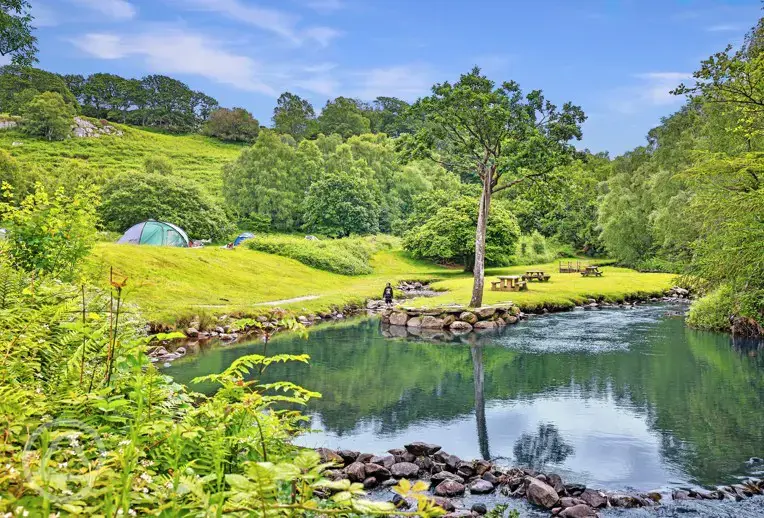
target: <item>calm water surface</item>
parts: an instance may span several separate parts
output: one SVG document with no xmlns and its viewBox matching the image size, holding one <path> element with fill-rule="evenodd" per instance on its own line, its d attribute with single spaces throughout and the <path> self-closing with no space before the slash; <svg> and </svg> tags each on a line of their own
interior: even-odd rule
<svg viewBox="0 0 764 518">
<path fill-rule="evenodd" d="M 311 364 L 278 366 L 266 373 L 265 380 L 288 379 L 323 394 L 306 409 L 317 432 L 302 437 L 301 444 L 381 452 L 417 439 L 441 444 L 447 452 L 466 458 L 488 458 L 560 472 L 564 479 L 610 489 L 664 490 L 676 486 L 729 484 L 746 475 L 762 475 L 763 466 L 747 465 L 749 457 L 764 457 L 764 363 L 754 343 L 733 343 L 727 335 L 693 331 L 685 327 L 676 306 L 651 305 L 627 309 L 582 310 L 537 317 L 494 333 L 456 338 L 437 333 L 414 336 L 401 329 L 384 327 L 375 319 L 315 328 L 307 339 L 285 334 L 275 337 L 267 346 L 267 354 L 308 352 Z M 222 370 L 240 355 L 263 352 L 263 342 L 211 349 L 166 370 L 180 382 L 189 382 L 193 377 Z M 193 389 L 210 392 L 214 387 L 195 385 Z M 761 506 L 751 516 L 764 515 Z"/>
</svg>

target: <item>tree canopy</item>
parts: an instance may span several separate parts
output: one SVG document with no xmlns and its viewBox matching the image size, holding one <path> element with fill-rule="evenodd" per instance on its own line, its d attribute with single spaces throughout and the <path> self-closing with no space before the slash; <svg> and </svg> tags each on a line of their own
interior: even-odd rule
<svg viewBox="0 0 764 518">
<path fill-rule="evenodd" d="M 540 182 L 557 167 L 570 161 L 576 152 L 570 141 L 581 137 L 581 124 L 585 119 L 582 109 L 567 102 L 560 109 L 545 98 L 539 89 L 524 95 L 516 82 L 504 82 L 498 87 L 475 67 L 472 71 L 461 76 L 458 82 L 436 84 L 432 89 L 432 95 L 418 100 L 412 107 L 413 115 L 425 121 L 414 136 L 404 140 L 403 145 L 411 156 L 428 157 L 468 179 L 477 179 L 483 186 L 477 218 L 473 296 L 470 305 L 481 306 L 483 294 L 486 226 L 492 195 L 521 183 Z"/>
<path fill-rule="evenodd" d="M 10 56 L 13 64 L 24 66 L 28 66 L 38 61 L 36 56 L 37 50 L 37 39 L 32 33 L 34 28 L 32 24 L 31 5 L 27 0 L 0 0 L 0 56 Z"/>
</svg>

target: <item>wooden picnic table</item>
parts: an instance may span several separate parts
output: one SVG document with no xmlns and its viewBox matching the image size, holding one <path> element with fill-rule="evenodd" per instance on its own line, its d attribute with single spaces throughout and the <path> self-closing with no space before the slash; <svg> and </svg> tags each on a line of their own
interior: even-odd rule
<svg viewBox="0 0 764 518">
<path fill-rule="evenodd" d="M 519 291 L 527 288 L 527 283 L 520 275 L 503 275 L 501 276 L 497 276 L 499 280 L 491 282 L 492 286 L 492 291 Z"/>
<path fill-rule="evenodd" d="M 591 266 L 586 266 L 584 270 L 580 272 L 582 276 L 588 277 L 589 276 L 595 276 L 599 277 L 602 276 L 602 272 L 600 271 L 598 266 L 593 266 L 589 265 Z"/>
<path fill-rule="evenodd" d="M 544 271 L 538 270 L 529 270 L 523 275 L 523 279 L 527 281 L 533 280 L 537 280 L 540 282 L 546 282 L 550 279 L 550 275 L 544 273 Z"/>
</svg>

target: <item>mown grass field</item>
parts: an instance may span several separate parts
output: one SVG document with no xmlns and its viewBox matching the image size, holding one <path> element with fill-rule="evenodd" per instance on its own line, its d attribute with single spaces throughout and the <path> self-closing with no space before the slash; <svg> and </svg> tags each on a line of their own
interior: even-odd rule
<svg viewBox="0 0 764 518">
<path fill-rule="evenodd" d="M 90 259 L 91 272 L 102 279 L 106 279 L 110 266 L 116 273 L 128 277 L 128 300 L 139 305 L 147 319 L 170 323 L 179 317 L 197 313 L 222 314 L 226 313 L 259 314 L 275 306 L 298 312 L 315 312 L 352 303 L 359 303 L 370 297 L 379 298 L 386 282 L 395 283 L 400 280 L 432 280 L 436 289 L 447 291 L 436 297 L 408 301 L 410 305 L 468 304 L 471 295 L 472 277 L 462 272 L 415 260 L 399 249 L 385 250 L 375 253 L 370 261 L 374 273 L 368 275 L 346 276 L 311 268 L 295 260 L 239 247 L 234 250 L 215 248 L 187 249 L 121 245 L 101 243 L 95 249 Z M 549 283 L 531 283 L 527 293 L 485 291 L 484 304 L 491 304 L 511 300 L 528 309 L 541 305 L 566 307 L 590 297 L 620 300 L 629 295 L 659 293 L 671 286 L 672 274 L 644 274 L 621 268 L 605 267 L 602 278 L 583 278 L 578 274 L 557 274 L 554 264 L 533 266 L 553 273 Z M 496 275 L 522 273 L 530 266 L 488 270 L 488 278 Z M 305 299 L 289 302 L 283 302 L 296 298 Z"/>
<path fill-rule="evenodd" d="M 112 124 L 124 132 L 123 136 L 102 136 L 98 138 L 72 138 L 61 141 L 52 141 L 29 137 L 16 130 L 0 130 L 0 148 L 5 149 L 24 167 L 37 169 L 44 174 L 55 176 L 69 170 L 88 171 L 96 178 L 107 179 L 119 173 L 141 170 L 146 157 L 165 157 L 173 164 L 173 174 L 200 182 L 213 196 L 220 196 L 222 184 L 221 169 L 222 165 L 236 158 L 242 149 L 242 145 L 225 143 L 215 139 L 196 134 L 191 135 L 168 135 L 117 124 Z M 13 146 L 14 141 L 22 144 Z"/>
</svg>

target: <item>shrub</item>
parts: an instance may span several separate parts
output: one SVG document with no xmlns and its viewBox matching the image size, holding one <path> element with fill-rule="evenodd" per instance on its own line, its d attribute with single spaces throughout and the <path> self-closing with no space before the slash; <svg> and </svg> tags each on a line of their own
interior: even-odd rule
<svg viewBox="0 0 764 518">
<path fill-rule="evenodd" d="M 170 176 L 173 172 L 173 168 L 171 162 L 163 156 L 152 156 L 146 158 L 144 161 L 144 169 L 147 174 L 157 174 L 165 176 Z"/>
<path fill-rule="evenodd" d="M 122 232 L 134 224 L 150 219 L 170 222 L 181 227 L 193 238 L 208 238 L 214 240 L 224 239 L 233 229 L 227 215 L 207 194 L 197 183 L 177 177 L 169 177 L 157 174 L 137 173 L 127 173 L 115 177 L 105 185 L 102 195 L 101 215 L 106 229 Z"/>
<path fill-rule="evenodd" d="M 63 140 L 68 136 L 75 112 L 71 105 L 67 104 L 59 93 L 52 92 L 46 92 L 36 96 L 24 106 L 22 130 L 29 135 L 41 136 L 50 141 L 55 140 Z"/>
<path fill-rule="evenodd" d="M 735 313 L 733 291 L 729 286 L 724 285 L 694 302 L 691 307 L 687 319 L 688 325 L 699 329 L 723 331 L 730 331 L 730 316 Z"/>
<path fill-rule="evenodd" d="M 212 112 L 208 120 L 203 127 L 203 134 L 227 141 L 252 142 L 257 138 L 260 129 L 260 125 L 257 119 L 254 118 L 251 113 L 242 108 L 221 108 Z"/>
<path fill-rule="evenodd" d="M 304 212 L 305 228 L 311 231 L 335 237 L 346 237 L 352 234 L 364 234 L 375 233 L 379 231 L 379 206 L 368 183 L 353 172 L 338 171 L 329 173 L 312 184 L 305 199 L 305 208 Z"/>
<path fill-rule="evenodd" d="M 34 193 L 26 196 L 18 206 L 14 202 L 12 190 L 9 188 L 4 191 L 5 200 L 0 203 L 0 219 L 8 223 L 11 229 L 7 241 L 8 253 L 14 265 L 27 271 L 56 275 L 68 279 L 73 277 L 77 270 L 80 262 L 89 252 L 95 242 L 98 200 L 96 192 L 93 188 L 80 188 L 70 195 L 61 188 L 51 195 L 45 189 L 41 183 L 35 185 Z"/>
<path fill-rule="evenodd" d="M 390 247 L 392 242 L 392 238 L 377 236 L 366 238 L 349 238 L 330 240 L 309 240 L 299 237 L 274 235 L 270 236 L 259 236 L 246 242 L 250 249 L 291 258 L 311 267 L 344 275 L 357 275 L 373 273 L 369 260 L 374 253 L 383 248 Z"/>
<path fill-rule="evenodd" d="M 475 241 L 478 207 L 478 201 L 475 197 L 461 195 L 457 192 L 435 191 L 416 200 L 419 205 L 409 223 L 410 230 L 404 235 L 404 246 L 414 257 L 443 262 L 454 262 L 464 265 L 465 270 L 471 271 L 474 264 Z M 486 239 L 486 265 L 502 266 L 510 264 L 513 260 L 519 228 L 514 216 L 500 203 L 495 203 L 489 215 Z"/>
</svg>

